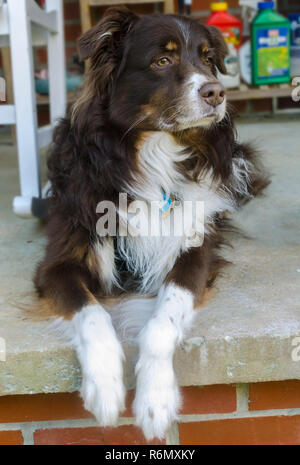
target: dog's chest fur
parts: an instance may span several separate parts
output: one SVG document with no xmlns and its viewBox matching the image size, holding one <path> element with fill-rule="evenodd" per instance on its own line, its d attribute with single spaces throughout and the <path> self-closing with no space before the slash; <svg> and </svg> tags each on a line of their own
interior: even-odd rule
<svg viewBox="0 0 300 465">
<path fill-rule="evenodd" d="M 195 217 L 195 208 L 185 218 L 184 232 L 180 235 L 175 235 L 174 231 L 168 236 L 139 235 L 135 234 L 117 238 L 118 254 L 122 257 L 131 273 L 140 278 L 140 291 L 147 293 L 156 292 L 162 284 L 167 274 L 172 268 L 178 256 L 192 246 L 199 243 L 199 237 L 209 231 L 208 225 L 212 222 L 215 214 L 226 210 L 234 209 L 234 203 L 228 191 L 224 190 L 219 182 L 213 182 L 210 172 L 206 173 L 197 183 L 190 180 L 179 171 L 178 164 L 188 158 L 190 154 L 185 147 L 179 145 L 173 137 L 165 132 L 151 132 L 144 136 L 138 148 L 138 161 L 140 165 L 140 174 L 136 178 L 133 184 L 127 187 L 130 196 L 143 202 L 142 207 L 143 213 L 138 217 L 149 221 L 149 209 L 151 202 L 160 202 L 164 192 L 168 198 L 172 194 L 182 206 L 187 201 L 195 207 L 196 202 L 201 203 L 204 209 L 203 221 L 199 224 Z M 176 220 L 174 210 L 165 218 L 159 217 L 160 223 L 169 222 L 173 225 Z"/>
</svg>

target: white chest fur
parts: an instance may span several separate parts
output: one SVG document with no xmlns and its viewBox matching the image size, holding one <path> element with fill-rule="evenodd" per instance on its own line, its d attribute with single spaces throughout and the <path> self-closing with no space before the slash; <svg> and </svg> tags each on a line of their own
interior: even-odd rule
<svg viewBox="0 0 300 465">
<path fill-rule="evenodd" d="M 215 213 L 233 207 L 233 203 L 228 193 L 222 189 L 220 182 L 212 182 L 212 172 L 207 173 L 197 183 L 189 180 L 179 171 L 177 164 L 189 158 L 190 154 L 186 147 L 178 144 L 174 138 L 169 134 L 161 131 L 151 132 L 142 145 L 139 152 L 140 176 L 136 180 L 135 184 L 129 187 L 129 192 L 138 198 L 148 202 L 155 200 L 161 200 L 163 191 L 167 196 L 174 194 L 182 201 L 203 201 L 205 204 L 205 217 L 209 220 Z"/>
<path fill-rule="evenodd" d="M 201 245 L 201 239 L 207 231 L 207 226 L 213 219 L 215 213 L 234 209 L 234 204 L 228 192 L 223 189 L 220 183 L 213 183 L 211 173 L 207 173 L 198 183 L 188 180 L 178 169 L 177 163 L 183 161 L 189 157 L 188 150 L 183 146 L 179 145 L 171 135 L 165 132 L 150 132 L 141 146 L 139 155 L 140 173 L 133 185 L 128 186 L 128 193 L 141 202 L 143 211 L 139 218 L 144 218 L 149 224 L 154 221 L 159 221 L 163 224 L 168 222 L 168 227 L 162 230 L 168 232 L 153 236 L 148 228 L 141 228 L 146 234 L 136 234 L 118 238 L 118 251 L 126 261 L 130 270 L 134 273 L 142 277 L 141 292 L 156 292 L 161 285 L 166 275 L 172 268 L 178 256 L 192 246 Z M 177 228 L 174 222 L 182 221 L 182 216 L 176 214 L 176 208 L 165 218 L 153 216 L 149 217 L 149 208 L 152 202 L 162 201 L 163 193 L 168 197 L 173 194 L 179 203 L 180 208 L 188 204 L 190 214 L 184 217 L 184 228 Z M 201 218 L 195 216 L 196 212 L 201 213 Z M 179 235 L 178 231 L 183 231 Z"/>
</svg>

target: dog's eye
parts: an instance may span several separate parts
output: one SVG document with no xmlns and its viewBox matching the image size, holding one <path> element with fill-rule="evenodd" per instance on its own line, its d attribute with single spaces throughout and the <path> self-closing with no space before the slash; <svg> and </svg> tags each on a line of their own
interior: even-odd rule
<svg viewBox="0 0 300 465">
<path fill-rule="evenodd" d="M 204 59 L 205 63 L 210 65 L 211 64 L 213 63 L 213 58 L 210 56 L 205 56 Z"/>
<path fill-rule="evenodd" d="M 202 61 L 205 65 L 213 65 L 214 63 L 214 56 L 213 49 L 208 48 L 208 46 L 204 45 L 204 46 L 202 45 L 198 47 L 198 53 Z"/>
<path fill-rule="evenodd" d="M 172 63 L 170 61 L 167 57 L 163 57 L 158 60 L 157 60 L 155 64 L 159 67 L 163 67 L 168 65 Z"/>
</svg>

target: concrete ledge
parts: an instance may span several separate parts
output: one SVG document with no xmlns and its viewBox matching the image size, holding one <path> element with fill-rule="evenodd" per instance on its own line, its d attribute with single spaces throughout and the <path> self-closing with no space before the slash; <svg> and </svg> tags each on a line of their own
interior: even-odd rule
<svg viewBox="0 0 300 465">
<path fill-rule="evenodd" d="M 260 124 L 241 125 L 239 129 L 241 136 L 256 137 L 260 133 L 263 137 L 262 145 L 265 149 L 265 162 L 274 171 L 273 182 L 264 198 L 255 200 L 236 216 L 236 222 L 251 237 L 234 239 L 235 248 L 226 252 L 226 257 L 234 262 L 219 280 L 214 296 L 198 313 L 196 327 L 176 353 L 175 366 L 181 385 L 201 384 L 238 383 L 290 379 L 300 379 L 300 362 L 292 360 L 293 341 L 300 333 L 300 207 L 298 177 L 300 170 L 298 121 L 290 121 L 287 125 L 280 122 Z M 8 147 L 0 154 L 7 181 L 5 192 L 0 197 L 5 206 L 4 221 L 0 226 L 0 336 L 6 340 L 7 350 L 7 361 L 0 363 L 0 395 L 48 392 L 70 392 L 78 389 L 80 382 L 80 369 L 73 350 L 50 334 L 45 323 L 36 323 L 25 318 L 23 313 L 14 303 L 32 292 L 31 276 L 36 262 L 41 255 L 44 242 L 43 234 L 34 220 L 24 221 L 13 216 L 10 201 L 17 191 L 16 184 L 16 167 L 11 157 L 13 149 Z M 128 387 L 134 387 L 133 369 L 136 353 L 135 347 L 126 347 L 125 379 Z"/>
</svg>

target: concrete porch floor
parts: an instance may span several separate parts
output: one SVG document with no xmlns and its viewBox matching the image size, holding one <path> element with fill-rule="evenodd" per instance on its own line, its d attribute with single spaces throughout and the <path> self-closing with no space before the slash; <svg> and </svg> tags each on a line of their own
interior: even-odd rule
<svg viewBox="0 0 300 465">
<path fill-rule="evenodd" d="M 244 140 L 254 140 L 262 150 L 265 163 L 273 174 L 273 181 L 264 198 L 254 200 L 235 216 L 235 222 L 251 237 L 234 239 L 234 249 L 223 252 L 233 263 L 218 281 L 214 296 L 198 313 L 197 324 L 185 343 L 176 353 L 175 365 L 181 385 L 249 382 L 288 379 L 300 379 L 300 362 L 292 360 L 293 341 L 300 333 L 300 118 L 285 119 L 238 122 L 239 137 Z M 18 306 L 30 301 L 33 295 L 32 276 L 36 263 L 42 255 L 45 240 L 42 228 L 37 220 L 23 220 L 14 216 L 11 206 L 13 197 L 19 193 L 16 151 L 7 137 L 2 135 L 0 139 L 0 204 L 1 208 L 0 237 L 0 337 L 5 339 L 7 351 L 6 361 L 0 362 L 0 395 L 46 392 L 73 391 L 79 388 L 80 370 L 73 350 L 48 332 L 46 323 L 30 321 Z M 134 385 L 133 368 L 136 351 L 135 347 L 126 347 L 127 358 L 125 376 L 128 388 Z"/>
</svg>

